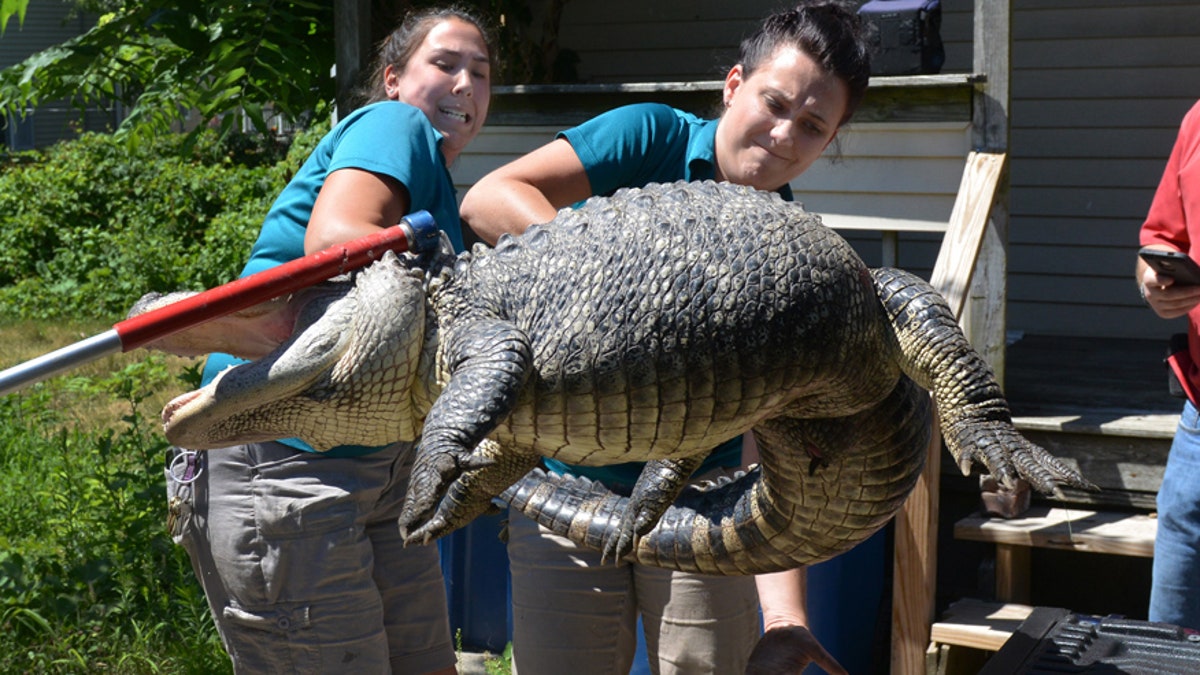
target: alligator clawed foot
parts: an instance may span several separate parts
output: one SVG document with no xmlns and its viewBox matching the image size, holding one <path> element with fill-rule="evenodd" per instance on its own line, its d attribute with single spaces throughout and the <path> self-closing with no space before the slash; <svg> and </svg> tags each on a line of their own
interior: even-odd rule
<svg viewBox="0 0 1200 675">
<path fill-rule="evenodd" d="M 650 532 L 660 519 L 665 508 L 658 509 L 645 505 L 638 506 L 631 502 L 624 513 L 618 526 L 605 537 L 602 555 L 602 562 L 613 561 L 618 563 L 626 556 L 632 552 L 636 546 L 638 538 Z"/>
<path fill-rule="evenodd" d="M 960 468 L 969 474 L 971 462 L 977 461 L 986 466 L 995 481 L 1009 490 L 1016 490 L 1021 479 L 1027 481 L 1032 488 L 1044 494 L 1051 494 L 1058 498 L 1063 498 L 1062 487 L 1069 487 L 1096 492 L 1099 488 L 1085 478 L 1076 470 L 1020 434 L 1010 423 L 998 421 L 973 424 L 970 431 L 973 440 L 964 446 L 971 449 L 960 454 L 957 458 Z"/>
<path fill-rule="evenodd" d="M 405 546 L 418 545 L 427 545 L 441 535 L 438 533 L 445 529 L 445 521 L 436 517 L 411 531 L 401 525 L 400 529 L 404 542 Z"/>
<path fill-rule="evenodd" d="M 636 535 L 634 531 L 633 520 L 628 510 L 623 516 L 619 525 L 605 536 L 601 559 L 602 563 L 613 562 L 617 564 L 629 553 L 633 550 L 636 542 Z"/>
<path fill-rule="evenodd" d="M 418 456 L 414 466 L 404 506 L 398 520 L 401 533 L 409 543 L 423 543 L 414 540 L 420 535 L 436 538 L 458 526 L 445 522 L 435 527 L 432 523 L 435 511 L 444 514 L 455 510 L 446 505 L 446 496 L 465 475 L 493 466 L 496 462 L 494 457 L 482 453 L 445 450 L 434 452 L 417 449 Z"/>
</svg>

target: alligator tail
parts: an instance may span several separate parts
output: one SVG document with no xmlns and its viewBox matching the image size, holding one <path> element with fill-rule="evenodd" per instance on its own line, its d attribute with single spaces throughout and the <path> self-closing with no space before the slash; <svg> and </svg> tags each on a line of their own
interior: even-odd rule
<svg viewBox="0 0 1200 675">
<path fill-rule="evenodd" d="M 820 562 L 852 548 L 882 527 L 902 505 L 923 467 L 923 456 L 929 440 L 931 408 L 928 397 L 907 378 L 901 378 L 891 395 L 874 408 L 839 420 L 773 419 L 754 427 L 763 464 L 736 476 L 685 489 L 650 532 L 639 538 L 626 560 L 652 566 L 706 574 L 743 575 L 769 573 Z M 601 551 L 610 532 L 617 530 L 630 500 L 591 480 L 533 470 L 500 496 L 522 514 L 581 545 Z M 814 444 L 830 451 L 818 461 L 803 449 Z"/>
<path fill-rule="evenodd" d="M 709 486 L 686 488 L 674 504 L 669 507 L 653 530 L 639 539 L 633 551 L 626 556 L 627 561 L 697 573 L 732 575 L 758 574 L 790 569 L 809 561 L 794 559 L 772 548 L 762 533 L 763 529 L 783 532 L 789 527 L 779 511 L 766 505 L 759 468 L 755 468 L 732 478 L 724 478 Z M 602 551 L 607 533 L 618 528 L 630 499 L 612 492 L 603 485 L 585 478 L 549 473 L 541 469 L 535 469 L 501 495 L 511 506 L 558 534 L 588 548 Z"/>
</svg>

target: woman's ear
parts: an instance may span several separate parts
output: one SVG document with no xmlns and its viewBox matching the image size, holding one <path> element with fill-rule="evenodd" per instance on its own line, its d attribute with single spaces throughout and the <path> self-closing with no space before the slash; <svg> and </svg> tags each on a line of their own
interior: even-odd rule
<svg viewBox="0 0 1200 675">
<path fill-rule="evenodd" d="M 385 92 L 388 98 L 392 100 L 399 100 L 400 84 L 400 74 L 394 66 L 390 64 L 385 66 L 383 78 Z"/>
<path fill-rule="evenodd" d="M 736 64 L 730 70 L 726 76 L 723 89 L 723 103 L 725 107 L 729 106 L 736 91 L 743 82 L 743 69 L 741 64 Z"/>
</svg>

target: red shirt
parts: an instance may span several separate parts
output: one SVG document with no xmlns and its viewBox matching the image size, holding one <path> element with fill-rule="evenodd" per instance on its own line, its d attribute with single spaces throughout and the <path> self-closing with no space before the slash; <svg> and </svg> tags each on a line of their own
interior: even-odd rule
<svg viewBox="0 0 1200 675">
<path fill-rule="evenodd" d="M 1140 245 L 1165 244 L 1185 253 L 1200 262 L 1200 102 L 1197 102 L 1185 116 L 1161 180 L 1140 233 Z M 1200 359 L 1200 305 L 1188 313 L 1189 352 L 1192 357 L 1187 373 L 1192 392 L 1200 392 L 1200 369 L 1196 364 Z"/>
</svg>

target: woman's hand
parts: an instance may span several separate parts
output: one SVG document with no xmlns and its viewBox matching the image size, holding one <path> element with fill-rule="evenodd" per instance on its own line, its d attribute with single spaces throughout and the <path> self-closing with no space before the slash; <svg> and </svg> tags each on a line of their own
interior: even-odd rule
<svg viewBox="0 0 1200 675">
<path fill-rule="evenodd" d="M 847 671 L 822 647 L 814 635 L 805 626 L 794 625 L 773 628 L 765 632 L 751 653 L 745 675 L 799 675 L 809 663 L 815 663 L 830 675 L 847 675 Z"/>
</svg>

